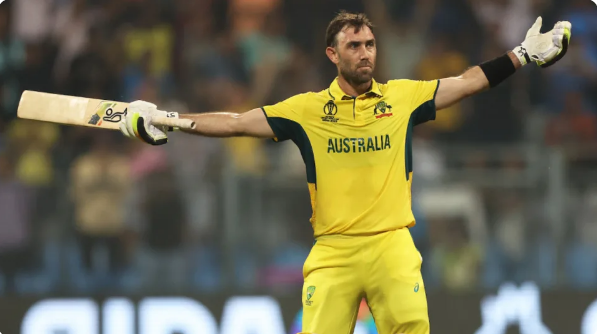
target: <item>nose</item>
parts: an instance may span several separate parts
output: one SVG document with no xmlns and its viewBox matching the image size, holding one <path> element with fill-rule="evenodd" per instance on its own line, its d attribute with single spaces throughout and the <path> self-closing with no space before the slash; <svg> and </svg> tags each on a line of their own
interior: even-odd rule
<svg viewBox="0 0 597 334">
<path fill-rule="evenodd" d="M 362 61 L 369 61 L 373 55 L 372 51 L 364 45 L 362 45 L 359 49 L 359 60 Z"/>
<path fill-rule="evenodd" d="M 359 53 L 359 65 L 362 66 L 370 66 L 371 64 L 370 60 L 371 55 L 366 50 Z"/>
<path fill-rule="evenodd" d="M 360 60 L 369 60 L 370 54 L 369 56 L 369 52 L 367 52 L 367 49 L 363 47 L 362 49 L 361 47 L 359 54 Z"/>
</svg>

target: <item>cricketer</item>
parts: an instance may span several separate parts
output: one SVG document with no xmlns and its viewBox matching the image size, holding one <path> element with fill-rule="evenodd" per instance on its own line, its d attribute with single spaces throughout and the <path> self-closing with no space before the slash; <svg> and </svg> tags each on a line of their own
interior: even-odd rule
<svg viewBox="0 0 597 334">
<path fill-rule="evenodd" d="M 315 243 L 304 265 L 303 310 L 302 334 L 347 334 L 353 332 L 361 298 L 366 298 L 380 334 L 428 334 L 430 330 L 425 287 L 421 274 L 422 257 L 414 245 L 409 229 L 416 224 L 411 208 L 411 186 L 413 174 L 412 137 L 415 126 L 435 119 L 437 110 L 442 110 L 466 98 L 497 86 L 526 64 L 534 63 L 542 67 L 551 66 L 565 55 L 571 35 L 571 23 L 558 21 L 552 30 L 541 34 L 542 18 L 538 18 L 520 45 L 498 57 L 470 68 L 458 76 L 429 81 L 399 79 L 381 83 L 373 79 L 376 62 L 376 41 L 372 24 L 364 14 L 342 11 L 329 23 L 326 33 L 326 55 L 337 68 L 337 76 L 326 90 L 298 94 L 276 104 L 254 109 L 243 113 L 219 112 L 192 114 L 159 111 L 156 105 L 143 101 L 131 102 L 126 116 L 119 124 L 122 133 L 153 145 L 167 144 L 167 133 L 175 129 L 152 125 L 152 117 L 167 117 L 191 119 L 197 124 L 193 130 L 180 130 L 192 134 L 214 137 L 248 136 L 282 141 L 291 140 L 297 145 L 304 160 L 313 213 L 310 220 L 314 233 Z"/>
</svg>

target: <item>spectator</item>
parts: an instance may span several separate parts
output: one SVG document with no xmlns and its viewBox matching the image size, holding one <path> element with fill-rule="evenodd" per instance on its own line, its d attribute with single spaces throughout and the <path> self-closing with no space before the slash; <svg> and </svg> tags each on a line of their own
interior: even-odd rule
<svg viewBox="0 0 597 334">
<path fill-rule="evenodd" d="M 218 179 L 214 169 L 222 164 L 222 145 L 219 140 L 208 138 L 198 138 L 174 134 L 167 150 L 168 160 L 172 162 L 177 186 L 186 203 L 185 208 L 190 227 L 196 240 L 200 240 L 204 243 L 213 238 L 217 228 L 216 217 L 218 197 L 213 195 L 218 186 Z"/>
<path fill-rule="evenodd" d="M 413 152 L 416 152 L 413 157 L 413 168 L 414 172 L 412 186 L 412 208 L 416 223 L 416 225 L 410 229 L 414 243 L 424 259 L 427 259 L 431 251 L 429 236 L 429 224 L 426 216 L 419 203 L 419 194 L 425 189 L 436 187 L 441 185 L 446 175 L 446 158 L 443 153 L 434 140 L 434 129 L 424 125 L 418 128 L 413 137 Z M 422 272 L 425 279 L 431 275 L 428 261 L 424 260 L 422 267 Z"/>
<path fill-rule="evenodd" d="M 32 187 L 47 187 L 52 184 L 54 175 L 51 152 L 59 137 L 59 130 L 56 124 L 39 122 L 27 120 L 15 120 L 9 126 L 7 135 L 9 142 L 10 148 L 18 153 L 15 169 L 17 177 L 25 184 Z"/>
<path fill-rule="evenodd" d="M 90 91 L 97 91 L 99 96 L 104 99 L 120 100 L 119 91 L 121 91 L 118 79 L 119 73 L 115 73 L 118 68 L 110 61 L 110 54 L 115 54 L 121 57 L 121 50 L 116 43 L 109 43 L 99 27 L 90 29 L 89 35 L 93 42 L 86 45 L 79 55 L 75 56 L 70 66 L 66 86 L 67 94 L 78 96 L 85 96 Z M 125 98 L 130 98 L 127 93 Z"/>
<path fill-rule="evenodd" d="M 11 26 L 14 37 L 23 41 L 28 44 L 36 44 L 45 42 L 50 35 L 52 28 L 52 22 L 54 19 L 54 6 L 57 1 L 45 0 L 21 0 L 4 4 L 12 6 L 12 16 L 13 18 Z"/>
<path fill-rule="evenodd" d="M 534 4 L 540 1 L 532 0 L 468 0 L 476 17 L 482 24 L 487 32 L 496 37 L 492 40 L 499 49 L 511 49 L 520 43 L 520 39 L 525 36 L 529 28 L 534 22 L 536 18 L 532 13 Z"/>
<path fill-rule="evenodd" d="M 272 12 L 267 15 L 264 20 L 262 29 L 253 31 L 249 34 L 240 36 L 238 42 L 245 57 L 245 66 L 251 73 L 259 66 L 281 66 L 289 61 L 291 53 L 291 46 L 284 34 L 286 29 L 284 22 L 280 13 Z"/>
<path fill-rule="evenodd" d="M 124 204 L 132 186 L 129 162 L 122 154 L 114 149 L 116 147 L 111 135 L 102 133 L 96 136 L 92 149 L 87 153 L 77 158 L 73 163 L 71 171 L 71 199 L 74 203 L 76 230 L 83 260 L 83 268 L 88 272 L 93 272 L 100 275 L 106 272 L 114 275 L 119 273 L 125 268 L 129 256 L 126 252 L 125 236 L 126 232 Z M 107 253 L 107 257 L 101 258 L 100 253 Z"/>
<path fill-rule="evenodd" d="M 137 182 L 136 187 L 140 193 L 140 208 L 142 223 L 141 270 L 143 281 L 142 288 L 153 290 L 181 293 L 185 291 L 188 273 L 186 269 L 187 264 L 185 260 L 184 245 L 189 232 L 185 207 L 171 168 L 167 165 L 153 169 Z"/>
<path fill-rule="evenodd" d="M 282 66 L 270 69 L 271 75 L 274 79 L 270 86 L 260 85 L 256 88 L 267 92 L 262 93 L 256 92 L 255 95 L 260 96 L 266 95 L 265 99 L 267 104 L 274 104 L 292 96 L 300 92 L 311 91 L 319 91 L 327 88 L 328 83 L 325 83 L 320 72 L 316 66 L 311 65 L 317 62 L 313 59 L 301 49 L 294 48 L 290 56 L 290 60 L 287 66 Z"/>
<path fill-rule="evenodd" d="M 572 238 L 567 242 L 565 256 L 565 270 L 568 281 L 575 289 L 584 290 L 589 290 L 594 289 L 597 285 L 597 224 L 595 224 L 595 217 L 597 213 L 597 194 L 593 188 L 585 194 L 578 209 L 579 209 L 578 216 Z"/>
<path fill-rule="evenodd" d="M 505 192 L 496 194 L 495 202 L 496 206 L 494 216 L 495 218 L 492 242 L 487 249 L 488 253 L 486 260 L 485 282 L 487 286 L 493 288 L 505 281 L 522 282 L 530 277 L 528 255 L 532 249 L 528 248 L 525 241 L 530 239 L 527 234 L 528 226 L 527 222 L 528 218 L 525 211 L 526 203 L 523 197 L 514 192 Z"/>
<path fill-rule="evenodd" d="M 378 74 L 388 76 L 380 80 L 405 79 L 415 79 L 415 70 L 419 61 L 424 55 L 427 44 L 426 40 L 435 6 L 437 0 L 427 0 L 417 1 L 410 12 L 397 19 L 393 19 L 388 1 L 382 0 L 364 1 L 368 14 L 376 25 L 376 37 L 379 46 L 378 65 L 382 70 Z"/>
<path fill-rule="evenodd" d="M 546 143 L 549 145 L 555 145 L 572 146 L 589 143 L 595 140 L 597 135 L 597 120 L 595 114 L 586 109 L 582 103 L 583 99 L 579 92 L 567 92 L 564 98 L 566 104 L 561 114 L 554 117 L 549 121 L 546 131 Z"/>
<path fill-rule="evenodd" d="M 53 36 L 59 49 L 58 56 L 55 66 L 55 79 L 61 84 L 66 78 L 71 61 L 83 51 L 89 41 L 89 33 L 90 29 L 99 18 L 98 13 L 90 10 L 87 5 L 85 0 L 74 0 L 59 7 L 54 21 Z"/>
<path fill-rule="evenodd" d="M 595 6 L 589 2 L 581 0 L 573 0 L 566 11 L 559 20 L 569 20 L 574 28 L 574 35 L 575 41 L 580 42 L 586 46 L 582 49 L 583 57 L 590 63 L 593 68 L 597 68 L 597 17 L 594 13 Z"/>
<path fill-rule="evenodd" d="M 233 0 L 229 2 L 228 15 L 230 19 L 230 26 L 233 32 L 233 35 L 237 37 L 248 35 L 260 30 L 262 27 L 265 17 L 277 9 L 281 2 L 280 0 Z"/>
<path fill-rule="evenodd" d="M 25 49 L 25 45 L 22 40 L 11 35 L 9 29 L 10 25 L 9 8 L 6 6 L 0 6 L 0 96 L 1 94 L 0 117 L 6 119 L 15 117 L 15 111 L 19 101 L 20 96 L 17 73 L 24 67 L 26 58 Z"/>
<path fill-rule="evenodd" d="M 5 136 L 1 135 L 0 136 L 0 153 L 4 152 L 7 148 L 7 145 Z M 6 123 L 0 116 L 0 133 L 5 133 Z"/>
<path fill-rule="evenodd" d="M 0 274 L 4 279 L 4 292 L 11 294 L 16 292 L 17 284 L 17 274 L 24 269 L 28 268 L 31 263 L 32 237 L 32 227 L 31 216 L 35 209 L 32 200 L 31 194 L 27 187 L 14 176 L 14 165 L 9 156 L 5 154 L 0 154 L 0 211 L 2 215 L 0 219 L 0 260 Z"/>
<path fill-rule="evenodd" d="M 464 115 L 462 130 L 458 136 L 461 142 L 469 142 L 493 144 L 504 144 L 516 142 L 522 139 L 523 131 L 523 122 L 521 113 L 513 103 L 516 90 L 513 81 L 504 81 L 499 86 L 485 92 L 481 95 L 473 96 L 469 102 L 472 110 Z M 491 59 L 503 53 L 503 49 L 493 43 L 486 43 L 483 47 L 482 53 L 484 59 Z"/>
<path fill-rule="evenodd" d="M 580 20 L 579 25 L 573 25 L 574 33 L 578 27 L 582 35 L 578 36 L 574 35 L 575 41 L 571 42 L 566 56 L 555 66 L 548 69 L 544 73 L 544 77 L 546 81 L 545 93 L 543 99 L 546 110 L 552 113 L 556 113 L 564 109 L 566 104 L 565 97 L 568 93 L 581 93 L 580 99 L 583 109 L 593 113 L 597 113 L 597 101 L 592 93 L 597 90 L 597 58 L 592 50 L 597 48 L 596 44 L 594 41 L 597 33 L 591 31 L 591 25 L 596 24 L 589 21 Z"/>
<path fill-rule="evenodd" d="M 57 203 L 54 189 L 56 176 L 52 154 L 55 146 L 60 137 L 58 126 L 55 124 L 18 119 L 9 124 L 7 133 L 8 145 L 9 149 L 15 153 L 15 163 L 14 170 L 15 176 L 19 181 L 30 189 L 30 195 L 37 204 L 35 213 L 30 218 L 37 224 L 48 220 L 54 210 L 53 206 Z"/>
<path fill-rule="evenodd" d="M 172 26 L 160 16 L 160 7 L 156 5 L 146 6 L 138 5 L 134 7 L 138 12 L 137 19 L 133 26 L 125 30 L 122 42 L 127 62 L 123 75 L 126 94 L 125 98 L 128 102 L 136 93 L 137 88 L 144 83 L 145 79 L 152 79 L 159 83 L 160 93 L 166 93 L 172 90 L 172 65 L 174 46 L 175 41 Z"/>
<path fill-rule="evenodd" d="M 423 80 L 433 80 L 457 75 L 467 68 L 469 63 L 465 55 L 457 50 L 450 47 L 450 41 L 448 37 L 439 35 L 435 37 L 431 42 L 425 54 L 420 61 L 416 68 L 416 79 Z M 463 103 L 459 103 L 447 108 L 437 115 L 436 120 L 426 125 L 435 129 L 438 136 L 448 136 L 460 129 L 464 118 Z"/>
<path fill-rule="evenodd" d="M 207 75 L 211 73 L 225 72 L 225 66 L 218 54 L 219 52 L 217 44 L 213 42 L 213 38 L 216 33 L 215 29 L 215 19 L 210 14 L 209 8 L 192 8 L 180 14 L 181 16 L 182 24 L 180 53 L 179 57 L 182 62 L 182 68 L 188 71 L 187 73 L 179 73 L 186 81 L 191 75 L 196 76 Z M 194 6 L 205 6 L 206 2 L 196 2 Z"/>
<path fill-rule="evenodd" d="M 17 78 L 20 91 L 21 90 L 31 90 L 45 92 L 55 93 L 58 91 L 52 78 L 53 69 L 53 65 L 55 58 L 52 48 L 48 47 L 44 44 L 27 44 L 25 51 L 25 61 L 24 66 L 17 71 Z"/>
<path fill-rule="evenodd" d="M 439 243 L 434 246 L 431 257 L 434 269 L 441 279 L 443 286 L 449 290 L 456 291 L 470 291 L 477 287 L 480 273 L 482 257 L 477 247 L 467 238 L 466 227 L 460 219 L 449 219 L 441 222 L 435 221 L 431 224 L 443 224 L 442 230 L 444 231 L 444 235 Z"/>
<path fill-rule="evenodd" d="M 416 152 L 413 157 L 413 169 L 417 182 L 413 181 L 413 192 L 417 192 L 425 188 L 440 185 L 445 177 L 446 171 L 446 158 L 440 147 L 435 139 L 435 133 L 433 128 L 426 125 L 423 125 L 418 127 L 413 137 L 413 152 Z"/>
</svg>

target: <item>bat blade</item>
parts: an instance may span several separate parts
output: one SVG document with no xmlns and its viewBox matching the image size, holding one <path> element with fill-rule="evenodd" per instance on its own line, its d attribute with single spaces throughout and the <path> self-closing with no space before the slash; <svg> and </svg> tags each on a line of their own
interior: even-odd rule
<svg viewBox="0 0 597 334">
<path fill-rule="evenodd" d="M 118 123 L 126 115 L 128 103 L 56 94 L 32 91 L 24 91 L 21 97 L 18 108 L 17 114 L 18 118 L 50 122 L 69 125 L 82 126 L 114 130 L 118 130 Z"/>
</svg>

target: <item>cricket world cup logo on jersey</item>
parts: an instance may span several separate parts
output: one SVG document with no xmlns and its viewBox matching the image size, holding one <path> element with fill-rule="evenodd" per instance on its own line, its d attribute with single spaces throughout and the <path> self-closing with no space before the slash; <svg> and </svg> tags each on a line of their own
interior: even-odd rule
<svg viewBox="0 0 597 334">
<path fill-rule="evenodd" d="M 311 299 L 315 292 L 316 288 L 315 286 L 310 286 L 307 288 L 306 295 L 306 299 L 305 304 L 309 306 L 311 306 L 313 301 L 311 301 Z"/>
<path fill-rule="evenodd" d="M 391 111 L 392 107 L 393 106 L 387 105 L 385 101 L 381 101 L 376 104 L 374 111 L 374 116 L 378 119 L 385 117 L 389 117 L 393 115 Z"/>
<path fill-rule="evenodd" d="M 337 105 L 332 101 L 334 100 L 330 100 L 323 106 L 323 111 L 326 116 L 322 117 L 322 121 L 334 123 L 337 123 L 339 119 L 335 117 L 338 111 Z"/>
</svg>

